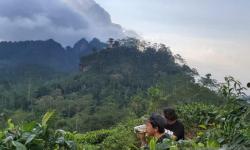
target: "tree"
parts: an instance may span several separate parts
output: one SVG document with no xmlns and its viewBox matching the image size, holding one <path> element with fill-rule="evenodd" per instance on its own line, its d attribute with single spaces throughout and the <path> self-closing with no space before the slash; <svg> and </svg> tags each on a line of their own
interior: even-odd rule
<svg viewBox="0 0 250 150">
<path fill-rule="evenodd" d="M 174 57 L 176 61 L 177 62 L 181 64 L 186 64 L 186 60 L 183 58 L 182 57 L 180 54 L 176 54 Z"/>
<path fill-rule="evenodd" d="M 113 48 L 114 40 L 113 38 L 109 38 L 108 43 L 108 48 Z"/>
<path fill-rule="evenodd" d="M 120 46 L 120 42 L 116 40 L 117 41 L 114 41 L 113 47 L 117 48 L 118 47 Z"/>
<path fill-rule="evenodd" d="M 211 73 L 209 73 L 204 76 L 206 77 L 200 77 L 202 78 L 198 81 L 200 82 L 202 86 L 204 86 L 210 89 L 213 89 L 218 87 L 218 84 L 216 80 L 211 78 L 212 74 L 211 76 Z"/>
<path fill-rule="evenodd" d="M 240 99 L 244 96 L 246 96 L 245 92 L 246 88 L 242 86 L 241 82 L 238 82 L 240 81 L 234 79 L 232 76 L 230 76 L 223 78 L 225 79 L 225 83 L 222 83 L 220 86 L 219 92 L 226 98 L 229 100 L 236 99 Z"/>
</svg>

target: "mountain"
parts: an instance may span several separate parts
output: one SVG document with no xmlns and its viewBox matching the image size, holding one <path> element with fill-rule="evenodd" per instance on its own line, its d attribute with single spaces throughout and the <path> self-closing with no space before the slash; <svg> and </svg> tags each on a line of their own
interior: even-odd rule
<svg viewBox="0 0 250 150">
<path fill-rule="evenodd" d="M 23 74 L 26 72 L 37 72 L 41 73 L 41 71 L 45 73 L 48 72 L 64 72 L 66 73 L 78 71 L 79 67 L 79 60 L 81 56 L 87 55 L 93 53 L 93 49 L 97 51 L 105 47 L 106 45 L 98 40 L 95 37 L 92 41 L 88 42 L 87 40 L 83 39 L 79 41 L 75 44 L 73 48 L 69 47 L 65 48 L 59 43 L 51 39 L 44 41 L 31 41 L 9 42 L 0 42 L 0 68 L 1 72 L 0 75 L 5 73 L 5 77 L 7 73 Z"/>
<path fill-rule="evenodd" d="M 80 56 L 85 56 L 99 50 L 104 49 L 102 48 L 106 47 L 106 44 L 101 42 L 99 39 L 95 38 L 91 41 L 89 43 L 86 39 L 82 39 L 75 43 L 72 49 L 72 51 L 76 54 Z"/>
<path fill-rule="evenodd" d="M 0 94 L 1 112 L 16 116 L 16 121 L 27 118 L 35 118 L 47 111 L 53 109 L 58 113 L 58 117 L 55 121 L 55 127 L 74 130 L 77 125 L 77 131 L 87 131 L 111 127 L 122 119 L 132 114 L 139 116 L 145 114 L 147 110 L 162 106 L 170 106 L 179 103 L 202 102 L 207 103 L 218 104 L 222 103 L 223 99 L 219 98 L 216 93 L 195 83 L 195 76 L 198 73 L 185 64 L 179 64 L 177 58 L 173 56 L 169 48 L 162 44 L 154 45 L 146 44 L 135 39 L 111 40 L 108 47 L 96 38 L 89 42 L 85 39 L 81 39 L 72 47 L 63 48 L 61 45 L 53 40 L 41 41 L 9 42 L 0 42 L 1 61 L 5 63 L 2 68 L 12 69 L 14 73 L 1 76 L 0 83 Z M 10 78 L 17 78 L 14 83 L 9 81 Z M 55 78 L 55 75 L 61 75 L 60 78 Z M 154 106 L 149 102 L 153 100 Z M 22 109 L 23 113 L 16 111 Z M 67 75 L 63 75 L 65 71 Z M 44 78 L 47 80 L 40 80 Z"/>
<path fill-rule="evenodd" d="M 116 41 L 114 45 L 95 53 L 81 57 L 80 63 L 82 67 L 81 73 L 73 74 L 58 80 L 52 80 L 43 84 L 36 89 L 34 89 L 32 101 L 27 110 L 31 109 L 38 114 L 42 114 L 49 109 L 55 109 L 59 116 L 55 122 L 55 127 L 80 131 L 86 131 L 107 128 L 112 126 L 124 118 L 132 114 L 138 116 L 142 116 L 149 108 L 171 106 L 178 103 L 202 102 L 216 104 L 221 103 L 223 100 L 207 88 L 201 86 L 194 81 L 195 71 L 188 66 L 176 63 L 176 59 L 172 54 L 169 48 L 163 45 L 153 46 L 146 46 L 143 50 L 139 49 L 136 41 L 124 40 L 126 41 Z M 155 107 L 150 104 L 150 100 L 154 101 Z M 80 42 L 86 43 L 85 39 Z"/>
</svg>

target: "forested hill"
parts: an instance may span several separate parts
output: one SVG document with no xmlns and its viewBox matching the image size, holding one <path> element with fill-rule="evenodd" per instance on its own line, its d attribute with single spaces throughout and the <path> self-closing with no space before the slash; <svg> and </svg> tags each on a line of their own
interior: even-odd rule
<svg viewBox="0 0 250 150">
<path fill-rule="evenodd" d="M 201 102 L 219 104 L 222 100 L 214 92 L 194 82 L 194 77 L 198 73 L 186 65 L 177 63 L 183 59 L 179 56 L 177 57 L 173 56 L 169 48 L 163 45 L 156 45 L 146 44 L 134 39 L 129 39 L 109 43 L 109 47 L 93 54 L 85 56 L 81 58 L 81 70 L 79 73 L 70 75 L 62 79 L 52 80 L 32 90 L 32 98 L 27 99 L 27 92 L 15 92 L 16 100 L 11 99 L 4 102 L 3 108 L 15 110 L 20 109 L 24 110 L 26 115 L 34 111 L 37 115 L 42 114 L 50 109 L 55 109 L 58 115 L 55 126 L 66 129 L 81 131 L 86 131 L 111 127 L 125 118 L 131 115 L 141 116 L 147 112 L 149 107 L 153 109 L 160 107 L 172 106 L 178 103 Z M 153 105 L 150 103 L 152 98 L 156 99 Z M 26 90 L 29 89 L 29 81 L 26 86 Z M 23 118 L 24 116 L 18 118 Z"/>
</svg>

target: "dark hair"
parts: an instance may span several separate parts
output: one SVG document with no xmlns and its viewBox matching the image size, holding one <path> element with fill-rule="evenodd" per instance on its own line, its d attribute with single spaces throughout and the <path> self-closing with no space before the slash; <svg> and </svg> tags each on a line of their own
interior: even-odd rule
<svg viewBox="0 0 250 150">
<path fill-rule="evenodd" d="M 165 117 L 160 116 L 162 115 L 156 114 L 152 114 L 149 119 L 148 121 L 151 123 L 152 127 L 156 129 L 157 128 L 158 128 L 158 132 L 160 133 L 164 133 L 165 131 L 165 126 L 166 122 L 164 118 Z"/>
<path fill-rule="evenodd" d="M 174 109 L 170 108 L 164 108 L 163 112 L 166 119 L 170 120 L 171 121 L 177 120 L 178 118 L 176 113 Z"/>
</svg>

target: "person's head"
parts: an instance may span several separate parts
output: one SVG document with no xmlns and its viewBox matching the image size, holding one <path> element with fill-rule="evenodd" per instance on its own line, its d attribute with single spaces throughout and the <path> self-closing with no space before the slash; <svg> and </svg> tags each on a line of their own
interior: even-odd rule
<svg viewBox="0 0 250 150">
<path fill-rule="evenodd" d="M 146 123 L 146 131 L 147 135 L 151 136 L 155 136 L 157 134 L 161 134 L 165 132 L 165 123 L 166 123 L 164 118 L 161 115 L 157 114 L 152 114 L 151 116 Z"/>
<path fill-rule="evenodd" d="M 163 112 L 165 117 L 167 121 L 167 123 L 170 122 L 175 122 L 178 118 L 176 113 L 174 109 L 170 108 L 164 108 Z"/>
</svg>

